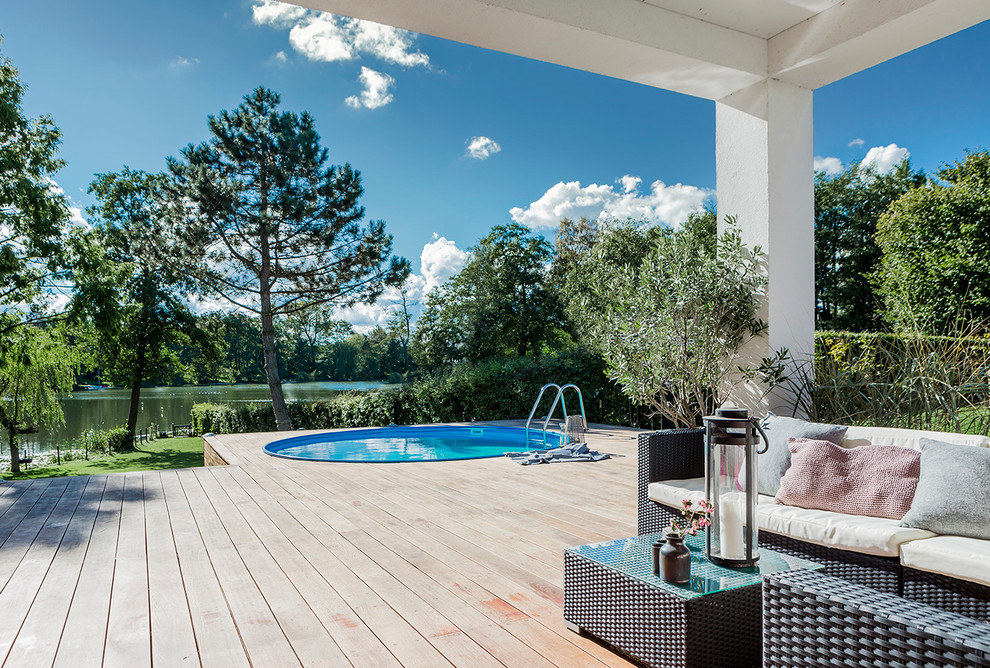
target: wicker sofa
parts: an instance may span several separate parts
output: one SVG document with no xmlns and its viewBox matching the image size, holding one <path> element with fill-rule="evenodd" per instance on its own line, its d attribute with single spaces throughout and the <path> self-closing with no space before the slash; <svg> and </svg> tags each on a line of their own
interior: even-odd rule
<svg viewBox="0 0 990 668">
<path fill-rule="evenodd" d="M 858 523 L 859 540 L 868 546 L 860 548 L 832 541 L 829 537 L 810 539 L 785 523 L 768 519 L 781 506 L 762 506 L 773 503 L 773 498 L 761 496 L 759 545 L 822 563 L 825 574 L 872 590 L 990 623 L 990 542 L 972 538 L 942 537 L 919 529 L 895 530 L 896 520 L 876 521 L 879 536 L 874 546 L 869 542 L 869 518 L 834 514 L 826 520 L 841 533 L 843 522 Z M 704 494 L 704 430 L 668 430 L 644 434 L 639 436 L 638 499 L 638 533 L 643 534 L 659 531 L 668 524 L 681 498 L 698 498 Z M 922 436 L 978 447 L 990 447 L 990 439 L 965 435 L 919 432 L 908 430 L 849 427 L 842 446 L 856 447 L 870 442 L 917 447 Z M 960 565 L 958 559 L 942 558 L 960 550 L 968 557 L 968 563 Z"/>
</svg>

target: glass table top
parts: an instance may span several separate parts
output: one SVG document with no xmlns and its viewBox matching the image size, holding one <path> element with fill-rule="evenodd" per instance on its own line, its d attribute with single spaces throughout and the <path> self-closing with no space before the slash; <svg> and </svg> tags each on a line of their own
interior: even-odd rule
<svg viewBox="0 0 990 668">
<path fill-rule="evenodd" d="M 745 568 L 727 568 L 710 563 L 705 556 L 705 536 L 703 531 L 696 536 L 686 536 L 685 543 L 691 550 L 691 579 L 689 583 L 681 584 L 666 583 L 660 576 L 653 573 L 651 544 L 663 537 L 663 532 L 569 548 L 568 551 L 605 565 L 625 575 L 639 580 L 685 599 L 690 599 L 727 590 L 761 583 L 764 575 L 776 572 L 800 569 L 817 570 L 824 567 L 820 564 L 760 547 L 757 566 Z"/>
</svg>

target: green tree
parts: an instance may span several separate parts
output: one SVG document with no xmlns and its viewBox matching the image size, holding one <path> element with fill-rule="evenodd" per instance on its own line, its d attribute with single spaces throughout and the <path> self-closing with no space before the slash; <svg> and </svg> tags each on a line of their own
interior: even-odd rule
<svg viewBox="0 0 990 668">
<path fill-rule="evenodd" d="M 243 313 L 225 313 L 215 312 L 206 316 L 222 336 L 224 377 L 239 383 L 257 383 L 265 381 L 261 341 L 258 335 L 260 330 L 259 319 Z"/>
<path fill-rule="evenodd" d="M 77 294 L 77 301 L 86 300 L 77 307 L 88 314 L 97 333 L 100 364 L 105 378 L 113 383 L 128 386 L 131 391 L 126 429 L 132 438 L 136 430 L 142 384 L 151 379 L 169 379 L 184 368 L 178 355 L 182 344 L 206 345 L 210 342 L 186 304 L 182 283 L 157 251 L 164 231 L 166 176 L 125 168 L 121 172 L 98 175 L 88 189 L 100 202 L 87 210 L 93 221 L 98 242 L 90 251 L 85 265 L 90 269 Z"/>
<path fill-rule="evenodd" d="M 291 375 L 304 374 L 311 377 L 316 375 L 323 359 L 332 345 L 353 333 L 352 326 L 348 323 L 333 317 L 333 313 L 325 309 L 313 308 L 286 317 L 280 330 L 281 338 L 284 342 L 283 350 L 292 352 L 291 359 L 287 360 L 286 367 Z"/>
<path fill-rule="evenodd" d="M 741 343 L 748 337 L 760 334 L 766 327 L 756 314 L 767 281 L 759 267 L 762 256 L 759 248 L 746 250 L 736 229 L 732 226 L 718 238 L 716 253 L 705 236 L 692 229 L 664 233 L 657 238 L 656 246 L 638 268 L 630 265 L 615 267 L 597 284 L 595 298 L 611 307 L 592 310 L 588 313 L 610 377 L 621 385 L 627 396 L 681 427 L 696 427 L 702 415 L 711 413 L 724 400 L 725 380 Z"/>
<path fill-rule="evenodd" d="M 78 360 L 77 349 L 71 347 L 57 330 L 28 325 L 12 330 L 4 345 L 0 347 L 0 426 L 6 433 L 9 442 L 12 473 L 20 472 L 19 436 L 32 431 L 41 425 L 57 427 L 65 423 L 60 400 L 60 393 L 72 390 Z"/>
<path fill-rule="evenodd" d="M 22 102 L 24 88 L 11 61 L 0 54 L 0 347 L 7 345 L 6 339 L 17 326 L 49 320 L 52 312 L 46 308 L 65 270 L 63 234 L 69 215 L 65 201 L 53 180 L 54 175 L 65 163 L 56 156 L 62 135 L 49 116 L 28 119 L 23 113 Z"/>
<path fill-rule="evenodd" d="M 898 199 L 881 218 L 877 233 L 877 240 L 883 253 L 876 279 L 888 319 L 897 328 L 917 329 L 937 333 L 949 333 L 960 318 L 990 322 L 990 151 L 968 153 L 964 160 L 943 168 L 937 173 L 942 182 L 932 181 L 927 187 L 911 190 Z"/>
<path fill-rule="evenodd" d="M 822 172 L 816 174 L 815 199 L 816 320 L 818 328 L 854 331 L 880 331 L 883 327 L 882 306 L 871 279 L 880 261 L 881 251 L 875 237 L 879 219 L 895 200 L 908 191 L 925 183 L 924 172 L 911 170 L 909 159 L 905 160 L 888 174 L 877 174 L 874 170 L 854 165 L 838 176 L 831 177 Z"/>
<path fill-rule="evenodd" d="M 552 247 L 545 239 L 532 235 L 528 229 L 517 224 L 496 227 L 472 249 L 472 256 L 460 273 L 429 295 L 415 334 L 416 352 L 426 367 L 442 367 L 461 361 L 476 362 L 486 359 L 516 356 L 539 355 L 545 347 L 555 345 L 563 335 L 564 322 L 562 308 L 556 292 L 548 288 L 548 266 L 552 258 Z"/>
<path fill-rule="evenodd" d="M 277 363 L 275 322 L 282 317 L 313 308 L 374 301 L 386 286 L 400 284 L 409 273 L 407 261 L 391 256 L 392 239 L 382 221 L 371 221 L 365 228 L 360 225 L 365 210 L 357 203 L 363 191 L 359 174 L 348 165 L 327 167 L 328 153 L 321 145 L 312 115 L 278 111 L 280 97 L 272 91 L 259 87 L 235 110 L 209 117 L 210 140 L 183 149 L 183 159 L 169 158 L 169 167 L 177 183 L 174 194 L 175 230 L 185 244 L 177 265 L 187 271 L 204 291 L 259 316 L 265 369 L 278 430 L 291 429 Z"/>
<path fill-rule="evenodd" d="M 553 279 L 572 330 L 583 344 L 593 349 L 597 348 L 598 340 L 594 333 L 594 324 L 606 316 L 612 305 L 609 295 L 599 289 L 603 281 L 607 282 L 613 274 L 625 268 L 638 268 L 656 245 L 658 237 L 668 232 L 665 228 L 650 226 L 631 221 L 615 222 L 604 225 L 590 224 L 584 219 L 576 223 L 564 218 L 560 225 L 556 243 L 557 257 L 554 262 Z"/>
</svg>

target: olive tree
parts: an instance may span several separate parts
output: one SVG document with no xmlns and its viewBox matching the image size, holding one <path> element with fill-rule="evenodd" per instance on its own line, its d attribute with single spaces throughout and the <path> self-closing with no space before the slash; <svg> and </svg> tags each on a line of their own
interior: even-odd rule
<svg viewBox="0 0 990 668">
<path fill-rule="evenodd" d="M 596 283 L 594 300 L 609 307 L 588 309 L 593 334 L 606 362 L 607 374 L 621 386 L 626 395 L 679 427 L 696 427 L 701 416 L 712 412 L 725 398 L 727 374 L 734 367 L 741 342 L 764 331 L 766 325 L 758 316 L 759 302 L 767 284 L 760 248 L 746 249 L 730 218 L 728 229 L 717 238 L 717 251 L 712 248 L 711 239 L 691 228 L 658 235 L 655 247 L 638 266 L 613 264 L 613 270 Z"/>
</svg>

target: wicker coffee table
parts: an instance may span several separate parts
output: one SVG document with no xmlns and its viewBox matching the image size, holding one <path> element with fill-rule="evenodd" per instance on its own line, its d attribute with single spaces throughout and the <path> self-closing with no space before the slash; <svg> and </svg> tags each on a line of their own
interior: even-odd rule
<svg viewBox="0 0 990 668">
<path fill-rule="evenodd" d="M 569 548 L 564 553 L 564 618 L 570 629 L 592 635 L 647 665 L 700 667 L 757 666 L 761 664 L 762 634 L 761 587 L 764 574 L 797 569 L 820 569 L 820 564 L 761 548 L 758 567 L 734 569 L 717 566 L 704 559 L 704 536 L 688 537 L 686 542 L 692 551 L 692 580 L 684 585 L 668 584 L 652 573 L 652 544 L 661 534 L 647 534 L 636 537 Z"/>
</svg>

